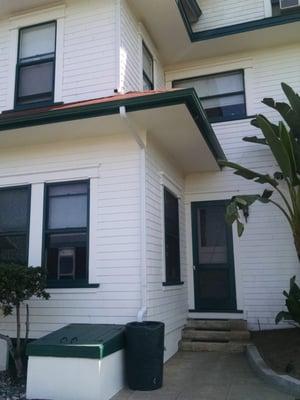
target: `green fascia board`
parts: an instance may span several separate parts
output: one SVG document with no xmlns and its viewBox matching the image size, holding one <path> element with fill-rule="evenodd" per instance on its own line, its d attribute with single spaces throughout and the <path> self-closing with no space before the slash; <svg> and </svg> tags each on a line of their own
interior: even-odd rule
<svg viewBox="0 0 300 400">
<path fill-rule="evenodd" d="M 256 30 L 259 29 L 263 29 L 286 24 L 300 21 L 300 12 L 296 12 L 296 13 L 265 18 L 247 22 L 222 27 L 198 32 L 194 32 L 190 23 L 179 0 L 176 0 L 176 2 L 191 42 L 195 42 L 208 40 L 226 36 L 233 35 Z"/>
<path fill-rule="evenodd" d="M 119 114 L 120 107 L 125 107 L 127 112 L 131 112 L 182 104 L 185 104 L 204 138 L 210 150 L 217 161 L 226 159 L 225 155 L 211 126 L 195 90 L 196 89 L 182 89 L 171 91 L 155 93 L 147 95 L 108 101 L 104 102 L 66 108 L 57 109 L 43 112 L 34 113 L 26 113 L 14 116 L 13 112 L 4 118 L 0 119 L 0 131 L 4 131 L 28 127 L 69 121 L 81 119 Z"/>
<path fill-rule="evenodd" d="M 95 324 L 70 324 L 39 339 L 32 342 L 27 345 L 26 352 L 27 356 L 44 357 L 81 358 L 94 359 L 102 359 L 124 348 L 125 342 L 125 327 L 121 325 Z M 71 343 L 75 338 L 77 343 Z"/>
</svg>

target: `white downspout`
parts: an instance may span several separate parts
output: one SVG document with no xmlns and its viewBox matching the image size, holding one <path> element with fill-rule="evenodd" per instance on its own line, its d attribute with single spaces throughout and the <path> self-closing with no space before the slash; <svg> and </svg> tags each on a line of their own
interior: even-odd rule
<svg viewBox="0 0 300 400">
<path fill-rule="evenodd" d="M 126 124 L 128 129 L 130 133 L 134 138 L 136 142 L 140 148 L 140 239 L 140 258 L 141 266 L 140 271 L 141 293 L 141 307 L 137 314 L 137 321 L 141 323 L 144 319 L 147 312 L 147 275 L 146 252 L 146 213 L 145 209 L 146 199 L 146 157 L 145 144 L 139 134 L 139 130 L 134 123 L 129 117 L 126 112 L 126 108 L 123 106 L 119 108 L 120 116 Z"/>
</svg>

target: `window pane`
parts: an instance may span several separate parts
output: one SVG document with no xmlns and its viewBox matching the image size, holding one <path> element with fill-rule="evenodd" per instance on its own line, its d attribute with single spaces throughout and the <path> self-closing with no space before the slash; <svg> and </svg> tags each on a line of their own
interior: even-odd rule
<svg viewBox="0 0 300 400">
<path fill-rule="evenodd" d="M 48 23 L 50 24 L 45 24 L 22 29 L 21 28 L 20 35 L 20 43 L 19 58 L 31 58 L 36 56 L 55 52 L 55 39 L 56 27 L 55 23 Z"/>
<path fill-rule="evenodd" d="M 8 232 L 23 231 L 27 231 L 28 225 L 27 227 L 29 212 L 29 203 L 28 188 L 19 188 L 15 189 L 10 189 L 0 190 L 0 232 Z"/>
<path fill-rule="evenodd" d="M 202 208 L 197 210 L 198 247 L 198 259 L 200 264 L 223 264 L 227 263 L 227 252 L 225 216 L 223 207 L 209 207 L 207 208 Z"/>
<path fill-rule="evenodd" d="M 82 228 L 87 226 L 87 195 L 75 195 L 71 196 L 49 197 L 48 229 L 52 229 L 77 228 Z"/>
<path fill-rule="evenodd" d="M 196 78 L 192 79 L 183 80 L 176 82 L 174 82 L 173 86 L 179 88 L 194 88 L 200 98 L 211 96 L 219 95 L 236 92 L 240 92 L 244 90 L 243 73 L 239 71 L 237 72 L 233 72 Z"/>
<path fill-rule="evenodd" d="M 176 282 L 180 281 L 180 260 L 179 241 L 179 237 L 174 237 L 170 235 L 166 235 L 165 240 L 165 244 L 166 266 L 166 281 L 169 282 Z"/>
<path fill-rule="evenodd" d="M 46 260 L 48 279 L 57 279 L 61 280 L 66 279 L 70 280 L 81 279 L 87 279 L 87 234 L 83 233 L 73 233 L 71 234 L 51 234 L 46 237 Z"/>
<path fill-rule="evenodd" d="M 166 281 L 171 283 L 180 281 L 180 249 L 179 226 L 178 198 L 166 189 L 164 191 L 164 212 L 165 220 L 164 218 L 165 226 L 165 252 L 166 274 Z"/>
<path fill-rule="evenodd" d="M 86 183 L 72 183 L 70 184 L 65 184 L 61 185 L 49 186 L 49 196 L 74 195 L 72 194 L 87 194 L 88 190 L 88 187 Z"/>
<path fill-rule="evenodd" d="M 152 56 L 147 48 L 143 44 L 143 71 L 144 71 L 151 82 L 152 84 L 153 82 L 153 60 Z"/>
<path fill-rule="evenodd" d="M 200 270 L 199 273 L 199 283 L 200 287 L 199 287 L 202 299 L 211 299 L 212 301 L 221 300 L 227 300 L 230 296 L 230 289 L 228 270 Z"/>
<path fill-rule="evenodd" d="M 143 90 L 151 90 L 153 89 L 153 85 L 152 84 L 149 80 L 144 77 L 143 82 Z"/>
<path fill-rule="evenodd" d="M 19 81 L 18 96 L 19 98 L 47 93 L 51 93 L 53 89 L 54 62 L 48 62 L 44 63 L 21 67 L 19 71 Z"/>
<path fill-rule="evenodd" d="M 222 97 L 204 100 L 202 100 L 202 104 L 209 118 L 212 120 L 220 118 L 221 119 L 226 119 L 238 118 L 246 114 L 244 99 L 244 95 L 234 95 L 232 96 Z"/>
<path fill-rule="evenodd" d="M 13 263 L 19 263 L 25 265 L 27 264 L 27 239 L 26 235 L 16 235 L 12 236 L 8 235 L 6 236 L 0 236 L 0 262 Z"/>
</svg>

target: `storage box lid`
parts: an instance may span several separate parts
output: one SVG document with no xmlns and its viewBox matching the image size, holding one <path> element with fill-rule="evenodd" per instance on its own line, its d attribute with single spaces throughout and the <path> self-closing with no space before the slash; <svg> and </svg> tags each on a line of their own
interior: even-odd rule
<svg viewBox="0 0 300 400">
<path fill-rule="evenodd" d="M 124 337 L 125 327 L 121 325 L 95 324 L 70 324 L 39 339 L 27 345 L 26 354 L 29 356 L 52 357 L 65 357 L 78 358 L 101 359 L 123 348 L 124 346 Z"/>
</svg>

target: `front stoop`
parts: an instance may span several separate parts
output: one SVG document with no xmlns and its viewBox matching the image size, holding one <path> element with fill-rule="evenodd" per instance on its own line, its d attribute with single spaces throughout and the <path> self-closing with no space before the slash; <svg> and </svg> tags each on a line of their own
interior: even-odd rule
<svg viewBox="0 0 300 400">
<path fill-rule="evenodd" d="M 230 353 L 240 353 L 245 351 L 247 345 L 250 341 L 250 334 L 247 328 L 247 322 L 243 320 L 209 320 L 189 319 L 182 333 L 182 339 L 179 345 L 180 349 L 184 351 L 190 351 L 199 352 L 204 351 Z"/>
</svg>

